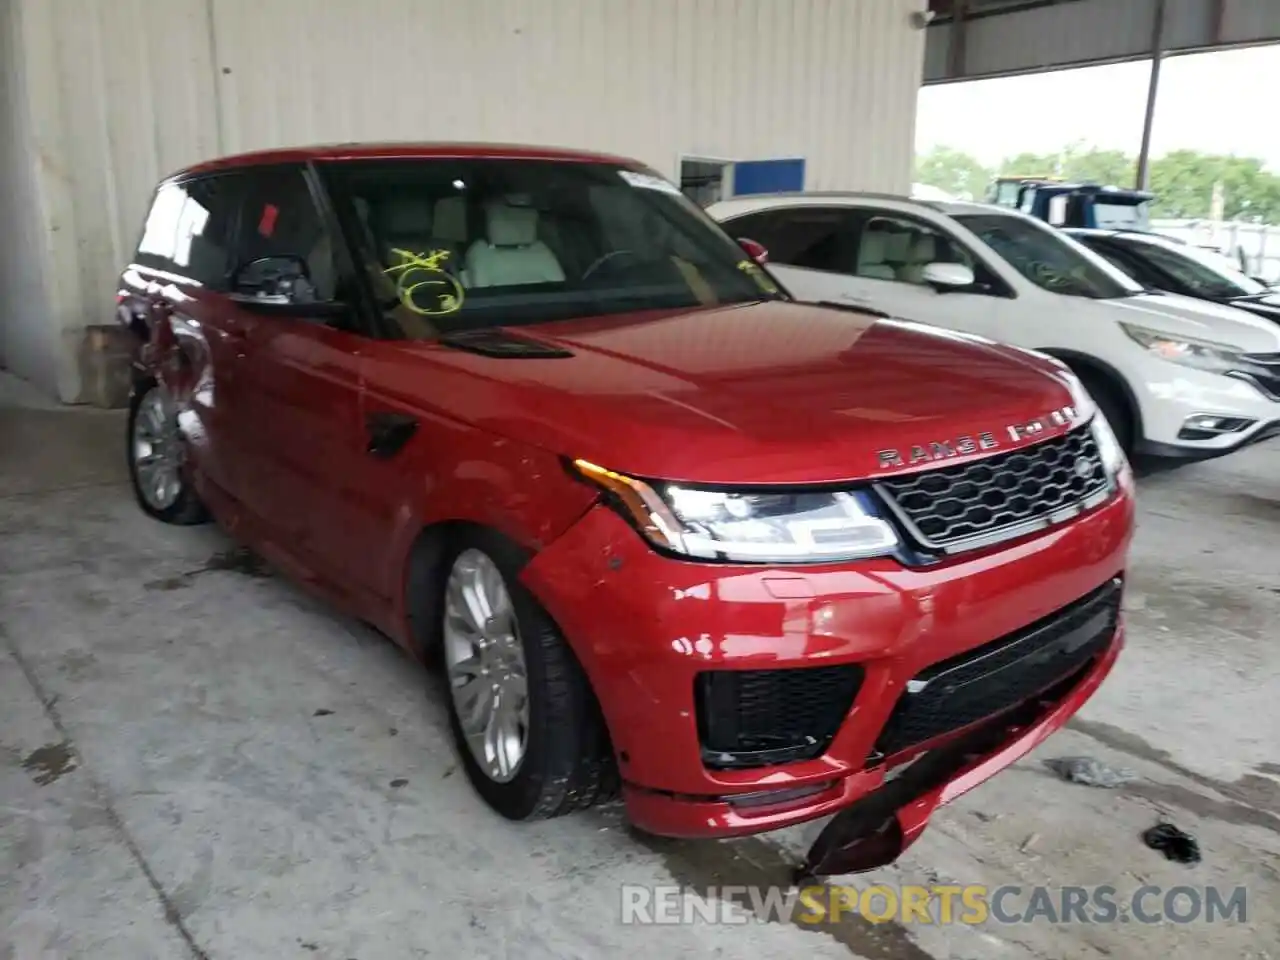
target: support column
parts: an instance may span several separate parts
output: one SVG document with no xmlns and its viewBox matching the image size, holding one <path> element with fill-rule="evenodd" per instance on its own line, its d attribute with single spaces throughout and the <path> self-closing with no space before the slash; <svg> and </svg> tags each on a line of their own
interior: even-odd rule
<svg viewBox="0 0 1280 960">
<path fill-rule="evenodd" d="M 1159 88 L 1160 71 L 1164 54 L 1164 28 L 1166 0 L 1155 0 L 1151 52 L 1151 70 L 1142 137 L 1137 169 L 1137 189 L 1146 190 L 1149 184 L 1149 159 L 1152 131 Z"/>
</svg>

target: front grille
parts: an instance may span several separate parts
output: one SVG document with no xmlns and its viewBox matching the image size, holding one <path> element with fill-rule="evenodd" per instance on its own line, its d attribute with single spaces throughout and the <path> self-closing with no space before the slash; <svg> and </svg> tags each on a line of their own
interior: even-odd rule
<svg viewBox="0 0 1280 960">
<path fill-rule="evenodd" d="M 925 547 L 950 552 L 983 546 L 1064 520 L 1104 499 L 1111 486 L 1090 427 L 1086 424 L 1058 437 L 1018 450 L 975 461 L 879 481 L 875 486 L 895 514 Z"/>
<path fill-rule="evenodd" d="M 857 664 L 768 670 L 714 671 L 699 673 L 695 681 L 695 703 L 703 763 L 709 768 L 732 769 L 792 762 L 817 757 L 825 750 L 851 708 L 864 674 Z"/>
<path fill-rule="evenodd" d="M 1078 601 L 1021 630 L 925 669 L 909 682 L 878 739 L 870 762 L 978 722 L 1020 704 L 1084 667 L 1107 648 L 1119 622 L 1122 582 L 1117 578 Z"/>
<path fill-rule="evenodd" d="M 1253 384 L 1271 400 L 1280 400 L 1280 353 L 1259 354 L 1246 354 L 1241 357 L 1243 363 L 1241 369 L 1232 371 L 1231 375 Z"/>
</svg>

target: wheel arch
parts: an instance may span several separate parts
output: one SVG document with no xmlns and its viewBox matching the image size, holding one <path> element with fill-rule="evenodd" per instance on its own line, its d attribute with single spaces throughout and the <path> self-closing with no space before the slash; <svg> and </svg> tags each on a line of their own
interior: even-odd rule
<svg viewBox="0 0 1280 960">
<path fill-rule="evenodd" d="M 1145 434 L 1143 426 L 1141 408 L 1135 393 L 1125 377 L 1114 366 L 1095 356 L 1068 349 L 1054 348 L 1037 348 L 1038 352 L 1051 356 L 1063 362 L 1082 378 L 1093 377 L 1099 379 L 1114 390 L 1116 394 L 1124 403 L 1131 420 L 1135 444 L 1141 441 Z"/>
<path fill-rule="evenodd" d="M 451 519 L 422 526 L 411 546 L 405 567 L 403 588 L 406 634 L 414 655 L 429 666 L 438 667 L 442 662 L 441 606 L 446 568 L 463 540 L 473 542 L 492 555 L 499 563 L 519 572 L 534 558 L 536 550 L 520 543 L 497 528 L 471 520 Z M 613 757 L 613 741 L 607 713 L 602 708 L 596 684 L 589 670 L 550 612 L 543 607 L 542 612 L 561 634 L 565 651 L 585 680 L 586 692 L 602 730 L 603 741 L 599 748 Z M 520 587 L 529 593 L 529 588 L 521 582 Z M 537 603 L 542 606 L 536 595 L 530 594 Z"/>
<path fill-rule="evenodd" d="M 519 570 L 532 558 L 534 551 L 495 527 L 468 519 L 450 519 L 427 524 L 421 527 L 409 548 L 401 585 L 406 637 L 415 655 L 426 661 L 434 661 L 439 649 L 439 594 L 445 572 L 444 567 L 461 539 L 470 536 L 481 540 L 490 548 Z"/>
</svg>

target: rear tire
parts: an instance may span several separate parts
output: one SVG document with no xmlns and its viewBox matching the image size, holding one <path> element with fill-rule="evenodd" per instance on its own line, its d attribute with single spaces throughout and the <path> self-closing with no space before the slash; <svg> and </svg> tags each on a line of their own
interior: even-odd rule
<svg viewBox="0 0 1280 960">
<path fill-rule="evenodd" d="M 192 486 L 186 459 L 185 446 L 178 429 L 175 411 L 164 387 L 152 379 L 136 386 L 130 401 L 126 435 L 126 454 L 131 484 L 138 504 L 147 515 L 162 522 L 177 525 L 193 525 L 206 522 L 210 516 Z"/>
<path fill-rule="evenodd" d="M 442 567 L 438 611 L 444 675 L 448 688 L 450 719 L 458 753 L 471 784 L 486 802 L 501 815 L 515 821 L 546 819 L 585 809 L 615 797 L 619 789 L 618 774 L 604 720 L 588 679 L 555 623 L 518 578 L 520 552 L 496 534 L 475 530 L 460 534 Z M 510 695 L 511 674 L 523 671 L 526 706 L 520 731 L 519 761 L 512 763 L 516 749 L 488 750 L 477 735 L 477 709 L 469 698 L 473 681 L 493 705 Z M 486 582 L 489 593 L 507 597 L 509 618 L 500 613 L 477 617 L 466 613 L 459 583 Z M 507 644 L 507 654 L 482 653 L 475 644 L 482 642 L 478 619 L 490 623 L 488 649 Z M 481 662 L 488 662 L 488 676 L 476 677 Z M 493 606 L 480 605 L 481 611 L 502 608 L 501 599 Z"/>
</svg>

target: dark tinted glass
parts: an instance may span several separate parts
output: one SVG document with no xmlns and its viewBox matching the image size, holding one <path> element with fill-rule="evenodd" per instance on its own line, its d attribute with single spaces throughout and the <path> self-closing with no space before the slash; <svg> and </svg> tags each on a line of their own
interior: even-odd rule
<svg viewBox="0 0 1280 960">
<path fill-rule="evenodd" d="M 240 228 L 235 252 L 236 266 L 242 268 L 253 261 L 268 257 L 298 257 L 305 260 L 317 299 L 330 300 L 336 296 L 335 244 L 318 208 L 301 167 L 271 167 L 246 173 Z"/>
<path fill-rule="evenodd" d="M 231 266 L 231 241 L 242 180 L 237 175 L 222 175 L 163 185 L 154 198 L 135 257 L 138 264 L 165 272 L 215 290 L 225 289 Z"/>
<path fill-rule="evenodd" d="M 1098 299 L 1126 297 L 1143 291 L 1141 286 L 1106 260 L 1065 233 L 1031 220 L 999 213 L 959 214 L 954 218 L 975 234 L 997 254 L 1029 281 L 1050 292 Z"/>
<path fill-rule="evenodd" d="M 1136 257 L 1142 258 L 1170 276 L 1193 296 L 1219 298 L 1255 295 L 1266 292 L 1265 286 L 1243 274 L 1225 257 L 1213 251 L 1202 250 L 1191 246 L 1172 248 L 1159 243 L 1132 238 L 1117 238 L 1117 242 Z"/>
<path fill-rule="evenodd" d="M 787 208 L 746 215 L 726 223 L 724 228 L 733 236 L 756 240 L 767 248 L 770 262 L 813 269 L 840 272 L 853 272 L 856 261 L 852 234 L 848 228 L 850 219 L 846 211 L 832 209 Z"/>
</svg>

